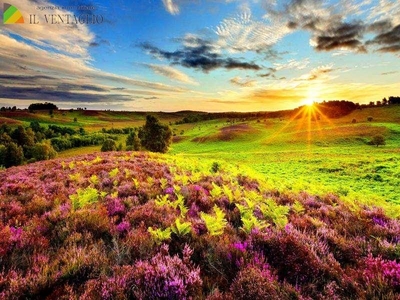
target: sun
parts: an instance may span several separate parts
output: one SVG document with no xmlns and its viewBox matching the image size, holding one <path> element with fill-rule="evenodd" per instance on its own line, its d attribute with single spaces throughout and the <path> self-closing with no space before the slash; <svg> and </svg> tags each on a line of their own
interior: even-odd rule
<svg viewBox="0 0 400 300">
<path fill-rule="evenodd" d="M 309 106 L 307 107 L 312 107 L 314 105 L 315 101 L 315 100 L 311 98 L 308 98 L 303 101 L 304 105 Z"/>
</svg>

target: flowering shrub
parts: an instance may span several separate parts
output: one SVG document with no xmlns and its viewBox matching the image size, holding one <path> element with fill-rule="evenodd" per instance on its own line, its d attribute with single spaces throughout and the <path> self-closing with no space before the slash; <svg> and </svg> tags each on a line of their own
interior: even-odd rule
<svg viewBox="0 0 400 300">
<path fill-rule="evenodd" d="M 285 299 L 399 299 L 400 293 L 400 221 L 389 217 L 383 209 L 345 201 L 334 194 L 320 195 L 271 190 L 265 181 L 241 173 L 236 167 L 219 164 L 218 172 L 212 172 L 212 162 L 151 153 L 109 152 L 66 159 L 46 161 L 0 171 L 0 299 L 55 299 Z"/>
</svg>

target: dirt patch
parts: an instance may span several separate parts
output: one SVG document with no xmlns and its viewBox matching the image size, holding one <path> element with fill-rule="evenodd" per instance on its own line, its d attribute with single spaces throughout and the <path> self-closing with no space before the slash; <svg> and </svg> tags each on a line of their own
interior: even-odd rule
<svg viewBox="0 0 400 300">
<path fill-rule="evenodd" d="M 172 142 L 174 143 L 178 143 L 186 139 L 185 137 L 181 136 L 173 136 L 172 138 Z"/>
<path fill-rule="evenodd" d="M 257 133 L 255 132 L 259 131 L 245 123 L 241 124 L 237 124 L 220 128 L 215 134 L 193 138 L 191 141 L 201 143 L 215 141 L 230 141 L 245 135 L 250 134 Z"/>
<path fill-rule="evenodd" d="M 248 133 L 254 132 L 255 130 L 247 124 L 246 123 L 244 124 L 237 124 L 221 128 L 220 131 L 217 136 L 217 139 L 221 141 L 230 141 L 243 134 Z"/>
</svg>

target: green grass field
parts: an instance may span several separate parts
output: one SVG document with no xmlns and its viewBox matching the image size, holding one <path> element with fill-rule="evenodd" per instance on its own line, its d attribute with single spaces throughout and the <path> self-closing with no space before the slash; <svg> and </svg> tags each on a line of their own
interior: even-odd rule
<svg viewBox="0 0 400 300">
<path fill-rule="evenodd" d="M 307 115 L 293 120 L 288 119 L 256 119 L 227 123 L 227 119 L 222 119 L 172 126 L 175 134 L 169 154 L 211 160 L 224 164 L 231 164 L 247 167 L 265 178 L 276 188 L 296 191 L 303 190 L 320 194 L 330 192 L 336 193 L 349 199 L 358 199 L 371 202 L 384 200 L 400 204 L 400 194 L 396 189 L 400 184 L 400 106 L 394 106 L 368 108 L 355 111 L 349 115 L 338 119 L 329 119 L 322 117 L 318 120 L 314 120 Z M 52 118 L 47 114 L 37 114 L 21 113 L 15 116 L 0 114 L 0 123 L 9 120 L 18 121 L 25 125 L 34 119 L 44 124 L 56 124 L 65 126 L 84 127 L 88 132 L 98 131 L 102 128 L 112 128 L 135 127 L 143 125 L 146 113 L 132 112 L 58 111 Z M 60 158 L 99 151 L 100 145 L 82 148 L 72 149 L 59 153 Z M 189 113 L 154 113 L 162 122 L 169 124 L 181 119 Z M 379 134 L 386 138 L 386 145 L 377 147 L 368 144 L 372 137 Z M 118 142 L 124 143 L 126 136 L 120 136 Z M 371 116 L 373 121 L 366 121 Z M 72 121 L 77 117 L 77 122 Z"/>
</svg>

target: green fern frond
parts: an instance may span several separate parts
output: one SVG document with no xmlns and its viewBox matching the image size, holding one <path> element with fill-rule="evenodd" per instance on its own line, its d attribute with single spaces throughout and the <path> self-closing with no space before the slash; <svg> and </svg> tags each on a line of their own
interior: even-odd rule
<svg viewBox="0 0 400 300">
<path fill-rule="evenodd" d="M 69 198 L 70 198 L 72 202 L 72 206 L 74 210 L 85 207 L 86 206 L 94 203 L 98 201 L 98 198 L 99 194 L 98 190 L 94 188 L 89 187 L 85 189 L 79 189 L 77 190 L 77 194 L 70 195 Z"/>
<path fill-rule="evenodd" d="M 215 205 L 213 209 L 214 211 L 215 216 L 202 212 L 200 214 L 201 219 L 205 222 L 206 227 L 211 236 L 219 235 L 223 233 L 224 228 L 226 227 L 227 223 L 224 212 L 217 206 Z"/>
<path fill-rule="evenodd" d="M 172 226 L 172 232 L 179 236 L 182 236 L 190 233 L 191 229 L 191 223 L 189 222 L 181 222 L 181 221 L 178 217 L 175 222 L 174 226 Z"/>
<path fill-rule="evenodd" d="M 119 172 L 119 169 L 117 168 L 115 168 L 109 172 L 110 179 L 111 178 L 112 178 L 116 177 Z"/>
<path fill-rule="evenodd" d="M 150 228 L 149 226 L 148 231 L 151 235 L 153 239 L 157 244 L 161 244 L 164 241 L 170 239 L 171 235 L 171 229 L 169 228 L 165 228 L 167 229 L 163 230 L 159 228 L 155 230 L 151 227 Z"/>
</svg>

